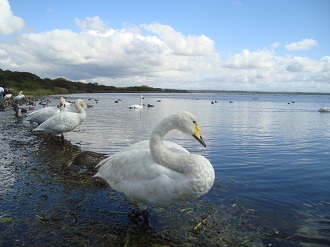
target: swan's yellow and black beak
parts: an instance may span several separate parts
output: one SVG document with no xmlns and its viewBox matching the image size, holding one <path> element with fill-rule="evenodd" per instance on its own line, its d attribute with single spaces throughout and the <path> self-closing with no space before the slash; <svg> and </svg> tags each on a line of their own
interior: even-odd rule
<svg viewBox="0 0 330 247">
<path fill-rule="evenodd" d="M 200 142 L 205 148 L 206 146 L 206 145 L 200 133 L 200 131 L 199 127 L 197 123 L 195 123 L 194 131 L 193 136 L 196 140 Z"/>
</svg>

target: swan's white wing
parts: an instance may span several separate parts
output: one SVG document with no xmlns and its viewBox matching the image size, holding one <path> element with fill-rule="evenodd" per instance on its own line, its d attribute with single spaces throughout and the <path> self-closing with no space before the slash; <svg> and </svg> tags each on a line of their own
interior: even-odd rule
<svg viewBox="0 0 330 247">
<path fill-rule="evenodd" d="M 163 142 L 166 148 L 175 153 L 189 154 L 189 151 L 177 144 L 169 141 L 165 141 Z M 122 149 L 122 151 L 133 150 L 149 149 L 149 140 L 145 140 L 133 144 L 127 147 Z"/>
<path fill-rule="evenodd" d="M 27 115 L 27 120 L 30 121 L 34 122 L 41 123 L 45 121 L 52 116 L 61 111 L 56 107 L 45 107 L 32 112 L 28 114 Z"/>
<path fill-rule="evenodd" d="M 35 129 L 33 130 L 36 131 L 42 131 L 46 133 L 53 134 L 60 134 L 62 133 L 71 131 L 80 125 L 81 121 L 77 113 L 71 112 L 63 112 L 63 111 L 53 116 L 48 119 Z"/>
<path fill-rule="evenodd" d="M 164 206 L 180 199 L 180 195 L 178 192 L 178 185 L 188 179 L 184 175 L 176 171 L 169 169 L 158 164 L 153 161 L 149 149 L 142 149 L 140 150 L 129 150 L 118 153 L 100 162 L 98 166 L 99 169 L 95 177 L 99 177 L 107 181 L 114 190 L 124 193 L 130 200 L 140 205 Z"/>
</svg>

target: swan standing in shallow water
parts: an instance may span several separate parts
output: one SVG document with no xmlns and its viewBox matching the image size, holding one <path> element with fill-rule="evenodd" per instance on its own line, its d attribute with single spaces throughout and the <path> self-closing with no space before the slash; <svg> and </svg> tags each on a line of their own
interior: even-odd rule
<svg viewBox="0 0 330 247">
<path fill-rule="evenodd" d="M 142 109 L 143 107 L 143 102 L 142 101 L 144 98 L 141 94 L 140 99 L 140 105 L 136 104 L 129 106 L 129 109 Z"/>
<path fill-rule="evenodd" d="M 320 108 L 319 111 L 322 112 L 330 112 L 330 107 L 322 107 L 324 108 Z"/>
<path fill-rule="evenodd" d="M 67 103 L 63 97 L 61 97 L 59 106 L 55 107 L 45 107 L 32 112 L 26 115 L 28 121 L 33 122 L 40 124 L 44 122 L 49 118 L 58 113 L 62 110 L 67 110 L 68 102 Z"/>
<path fill-rule="evenodd" d="M 213 185 L 215 176 L 213 167 L 209 161 L 205 157 L 195 154 L 191 154 L 182 147 L 174 143 L 168 141 L 164 143 L 163 138 L 170 130 L 176 129 L 195 138 L 204 146 L 206 146 L 200 133 L 200 130 L 194 115 L 188 112 L 180 112 L 180 113 L 169 116 L 162 120 L 154 129 L 150 137 L 149 144 L 147 141 L 139 142 L 100 162 L 96 167 L 98 171 L 95 177 L 99 177 L 107 181 L 112 188 L 117 191 L 125 194 L 130 200 L 138 205 L 140 209 L 144 209 L 148 206 L 163 207 L 175 202 L 192 200 L 208 192 Z"/>
<path fill-rule="evenodd" d="M 59 113 L 51 117 L 44 122 L 32 131 L 41 131 L 45 133 L 52 134 L 60 134 L 62 139 L 62 143 L 64 144 L 64 138 L 63 133 L 72 131 L 73 130 L 77 127 L 84 121 L 86 117 L 86 113 L 85 110 L 86 106 L 83 100 L 79 99 L 75 101 L 75 107 L 77 112 L 62 111 Z"/>
</svg>

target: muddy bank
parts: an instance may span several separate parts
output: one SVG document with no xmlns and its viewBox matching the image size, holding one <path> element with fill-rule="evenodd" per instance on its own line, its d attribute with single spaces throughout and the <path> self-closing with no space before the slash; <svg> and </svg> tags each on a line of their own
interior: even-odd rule
<svg viewBox="0 0 330 247">
<path fill-rule="evenodd" d="M 7 108 L 0 115 L 1 132 L 0 145 L 1 154 L 0 159 L 1 184 L 0 195 L 0 246 L 49 246 L 53 245 L 98 246 L 177 246 L 187 245 L 194 246 L 200 245 L 205 246 L 262 246 L 269 241 L 269 237 L 276 234 L 274 230 L 259 226 L 256 221 L 252 210 L 241 207 L 222 195 L 216 194 L 213 189 L 209 192 L 208 199 L 204 197 L 191 203 L 177 204 L 165 209 L 148 209 L 148 223 L 142 220 L 136 207 L 128 202 L 125 197 L 110 189 L 103 180 L 91 178 L 94 173 L 93 169 L 83 172 L 72 170 L 61 172 L 62 164 L 81 152 L 79 145 L 72 145 L 68 139 L 65 145 L 61 144 L 60 138 L 48 138 L 44 135 L 31 132 L 32 126 L 24 121 L 15 117 L 13 109 Z M 215 184 L 218 192 L 220 184 Z"/>
</svg>

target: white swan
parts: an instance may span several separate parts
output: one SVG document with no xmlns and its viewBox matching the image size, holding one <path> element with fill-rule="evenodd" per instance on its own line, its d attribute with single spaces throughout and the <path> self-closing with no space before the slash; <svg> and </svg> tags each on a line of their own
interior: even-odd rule
<svg viewBox="0 0 330 247">
<path fill-rule="evenodd" d="M 21 90 L 18 95 L 13 98 L 14 101 L 18 101 L 24 98 L 25 98 L 25 96 L 22 92 Z"/>
<path fill-rule="evenodd" d="M 62 139 L 62 143 L 64 144 L 64 138 L 63 133 L 72 131 L 74 129 L 80 125 L 85 119 L 86 118 L 86 114 L 85 110 L 86 106 L 83 100 L 79 99 L 75 101 L 75 107 L 77 112 L 62 111 L 59 113 L 49 118 L 44 122 L 32 131 L 41 131 L 45 133 L 52 134 L 60 134 Z"/>
<path fill-rule="evenodd" d="M 4 96 L 4 100 L 7 100 L 11 98 L 12 96 L 12 94 L 7 94 Z"/>
<path fill-rule="evenodd" d="M 142 99 L 143 101 L 144 98 L 142 94 L 140 97 L 140 105 L 136 104 L 129 106 L 129 109 L 142 109 L 143 107 Z"/>
<path fill-rule="evenodd" d="M 200 133 L 200 130 L 194 115 L 188 112 L 182 112 L 165 118 L 156 126 L 151 134 L 149 141 L 139 142 L 100 162 L 96 167 L 98 171 L 94 177 L 99 177 L 107 181 L 112 188 L 117 191 L 125 194 L 131 201 L 135 203 L 143 210 L 148 206 L 164 207 L 174 202 L 191 200 L 200 196 L 208 192 L 213 185 L 215 176 L 213 167 L 209 161 L 205 157 L 190 153 L 182 147 L 172 142 L 164 142 L 163 138 L 167 133 L 173 129 L 177 129 L 197 139 L 202 145 L 206 146 Z"/>
<path fill-rule="evenodd" d="M 330 107 L 322 107 L 324 108 L 320 108 L 319 111 L 322 112 L 330 112 Z"/>
<path fill-rule="evenodd" d="M 40 124 L 44 122 L 49 118 L 58 113 L 62 110 L 67 110 L 68 102 L 67 103 L 63 97 L 61 97 L 60 100 L 60 102 L 58 106 L 48 107 L 41 108 L 26 115 L 28 121 L 33 122 Z"/>
<path fill-rule="evenodd" d="M 64 103 L 64 107 L 70 107 L 71 105 L 71 103 L 66 101 L 63 97 L 60 97 L 60 101 L 63 105 Z"/>
</svg>

